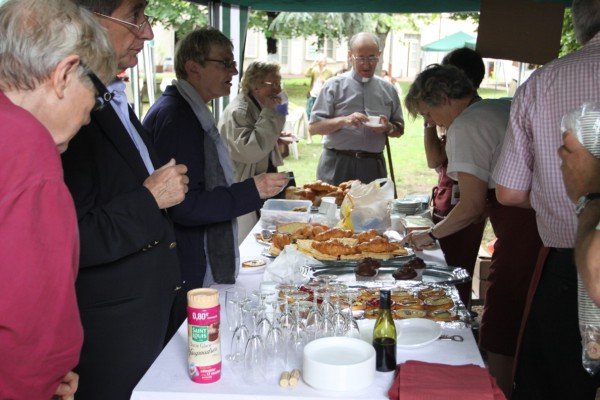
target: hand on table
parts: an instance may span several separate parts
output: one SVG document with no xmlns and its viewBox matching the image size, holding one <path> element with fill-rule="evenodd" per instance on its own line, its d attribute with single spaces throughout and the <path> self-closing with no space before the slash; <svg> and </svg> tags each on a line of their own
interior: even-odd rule
<svg viewBox="0 0 600 400">
<path fill-rule="evenodd" d="M 581 196 L 591 192 L 600 192 L 600 160 L 595 157 L 581 144 L 573 133 L 569 131 L 563 135 L 564 144 L 558 149 L 558 154 L 562 160 L 561 169 L 568 196 L 575 204 Z"/>
<path fill-rule="evenodd" d="M 62 379 L 62 381 L 57 388 L 53 397 L 62 400 L 74 400 L 74 395 L 77 389 L 79 376 L 74 372 L 70 370 Z"/>
<path fill-rule="evenodd" d="M 183 201 L 188 190 L 188 186 L 189 178 L 185 175 L 187 171 L 187 167 L 182 164 L 176 164 L 175 160 L 171 159 L 168 163 L 156 170 L 145 180 L 143 184 L 151 193 L 155 199 L 160 209 L 168 208 L 178 204 Z"/>
<path fill-rule="evenodd" d="M 281 191 L 288 182 L 289 179 L 287 173 L 263 173 L 253 177 L 258 192 L 261 199 L 266 199 L 274 196 L 281 192 Z"/>
</svg>

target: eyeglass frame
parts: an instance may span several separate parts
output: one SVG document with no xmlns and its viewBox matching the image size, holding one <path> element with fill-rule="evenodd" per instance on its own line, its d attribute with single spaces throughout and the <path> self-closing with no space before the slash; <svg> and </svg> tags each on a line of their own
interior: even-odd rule
<svg viewBox="0 0 600 400">
<path fill-rule="evenodd" d="M 237 62 L 234 60 L 229 61 L 225 60 L 211 59 L 204 59 L 204 61 L 207 61 L 221 63 L 225 69 L 237 69 Z"/>
<path fill-rule="evenodd" d="M 137 24 L 113 17 L 97 12 L 93 12 L 93 14 L 106 19 L 113 22 L 122 24 L 136 33 L 139 34 L 141 33 L 147 24 L 149 24 L 148 15 L 143 14 L 143 21 L 139 25 Z"/>
<path fill-rule="evenodd" d="M 266 85 L 270 87 L 276 87 L 280 89 L 284 88 L 283 87 L 283 82 L 277 82 L 265 81 L 261 83 L 264 85 Z"/>
<path fill-rule="evenodd" d="M 363 64 L 368 63 L 372 65 L 372 64 L 376 64 L 380 61 L 380 56 L 359 57 L 352 55 L 352 59 L 356 62 L 360 64 Z"/>
</svg>

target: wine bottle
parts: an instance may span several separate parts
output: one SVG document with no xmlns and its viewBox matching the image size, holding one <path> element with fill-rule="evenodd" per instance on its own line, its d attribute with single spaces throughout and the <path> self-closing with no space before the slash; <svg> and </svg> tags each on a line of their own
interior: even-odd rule
<svg viewBox="0 0 600 400">
<path fill-rule="evenodd" d="M 391 311 L 390 290 L 380 290 L 380 296 L 379 313 L 374 327 L 373 336 L 373 343 L 376 353 L 376 370 L 382 372 L 394 371 L 396 367 L 396 330 Z"/>
</svg>

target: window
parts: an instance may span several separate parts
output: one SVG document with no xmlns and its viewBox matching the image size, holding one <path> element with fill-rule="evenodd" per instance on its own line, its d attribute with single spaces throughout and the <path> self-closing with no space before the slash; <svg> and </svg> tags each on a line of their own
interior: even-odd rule
<svg viewBox="0 0 600 400">
<path fill-rule="evenodd" d="M 325 42 L 325 53 L 327 57 L 329 60 L 334 59 L 334 41 L 331 39 L 327 39 Z"/>
<path fill-rule="evenodd" d="M 288 65 L 289 63 L 289 39 L 279 39 L 279 43 L 280 63 L 282 65 Z"/>
</svg>

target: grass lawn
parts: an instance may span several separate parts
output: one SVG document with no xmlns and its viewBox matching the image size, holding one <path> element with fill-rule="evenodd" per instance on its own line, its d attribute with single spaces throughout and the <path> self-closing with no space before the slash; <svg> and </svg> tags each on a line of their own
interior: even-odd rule
<svg viewBox="0 0 600 400">
<path fill-rule="evenodd" d="M 395 179 L 399 196 L 416 193 L 430 194 L 432 188 L 437 182 L 437 173 L 427 167 L 423 144 L 423 122 L 421 118 L 411 119 L 403 106 L 403 111 L 405 118 L 405 134 L 400 138 L 391 138 L 390 140 Z M 313 136 L 313 143 L 309 144 L 302 140 L 298 143 L 299 160 L 295 160 L 290 156 L 284 160 L 285 164 L 281 169 L 290 170 L 294 172 L 297 184 L 301 185 L 316 179 L 316 168 L 322 149 L 321 140 L 323 136 Z M 284 78 L 284 86 L 289 98 L 291 110 L 297 107 L 306 108 L 306 94 L 308 90 L 309 78 Z M 482 89 L 479 94 L 485 98 L 505 96 L 505 92 L 486 89 Z M 406 94 L 411 82 L 401 82 L 402 92 Z"/>
<path fill-rule="evenodd" d="M 422 118 L 413 119 L 409 117 L 407 112 L 403 105 L 403 114 L 405 118 L 405 133 L 402 137 L 390 139 L 392 157 L 396 186 L 400 198 L 408 194 L 431 194 L 432 187 L 437 183 L 437 175 L 435 171 L 427 167 L 423 141 L 423 122 Z M 316 179 L 316 168 L 322 149 L 321 140 L 323 136 L 313 136 L 311 145 L 302 140 L 298 143 L 298 161 L 289 155 L 284 161 L 284 166 L 279 169 L 294 171 L 297 185 L 301 185 Z M 306 108 L 306 94 L 308 90 L 309 78 L 284 78 L 284 88 L 288 95 L 291 109 L 298 107 Z M 480 89 L 479 93 L 482 98 L 496 98 L 506 96 L 506 92 L 489 89 Z M 488 220 L 482 243 L 487 243 L 495 238 L 491 226 Z M 407 94 L 411 82 L 401 82 L 402 93 Z M 403 104 L 403 96 L 401 98 Z"/>
</svg>

